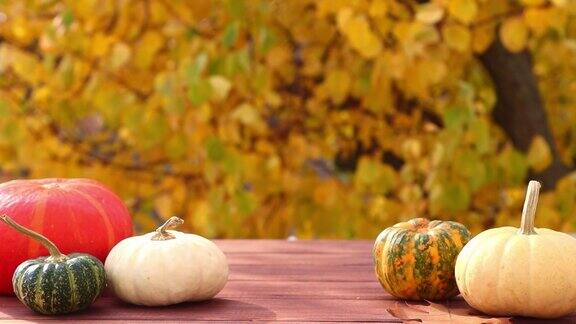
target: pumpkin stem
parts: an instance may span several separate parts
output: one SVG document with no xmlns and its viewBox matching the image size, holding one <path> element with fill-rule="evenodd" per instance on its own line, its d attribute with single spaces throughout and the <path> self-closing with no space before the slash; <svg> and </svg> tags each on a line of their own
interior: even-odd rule
<svg viewBox="0 0 576 324">
<path fill-rule="evenodd" d="M 534 221 L 536 209 L 538 201 L 539 191 L 541 186 L 538 181 L 530 181 L 528 185 L 527 191 L 522 213 L 521 224 L 519 231 L 520 234 L 528 235 L 537 234 L 534 229 Z"/>
<path fill-rule="evenodd" d="M 19 224 L 12 219 L 6 215 L 1 215 L 0 220 L 22 234 L 26 235 L 39 242 L 49 251 L 50 255 L 47 259 L 49 261 L 59 262 L 67 259 L 68 257 L 60 252 L 56 245 L 46 237 Z"/>
<path fill-rule="evenodd" d="M 170 218 L 166 221 L 166 222 L 157 229 L 156 230 L 156 235 L 152 236 L 151 240 L 165 240 L 174 239 L 175 237 L 174 235 L 166 231 L 169 229 L 172 229 L 177 227 L 183 224 L 184 222 L 181 218 L 174 216 Z"/>
</svg>

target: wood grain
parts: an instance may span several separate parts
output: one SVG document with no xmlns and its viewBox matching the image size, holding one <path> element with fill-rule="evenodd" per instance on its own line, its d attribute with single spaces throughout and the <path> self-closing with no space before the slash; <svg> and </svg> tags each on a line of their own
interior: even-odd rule
<svg viewBox="0 0 576 324">
<path fill-rule="evenodd" d="M 186 303 L 168 307 L 156 308 L 139 307 L 123 303 L 109 293 L 102 297 L 88 310 L 70 315 L 54 317 L 41 316 L 30 311 L 14 297 L 0 297 L 0 321 L 59 321 L 97 323 L 104 321 L 125 322 L 180 322 L 184 321 L 207 322 L 246 322 L 251 321 L 292 323 L 297 322 L 345 323 L 366 322 L 401 323 L 385 310 L 399 302 L 383 291 L 375 278 L 371 257 L 372 241 L 301 241 L 291 242 L 272 240 L 225 240 L 216 242 L 228 256 L 231 271 L 230 280 L 224 290 L 214 300 L 198 303 Z M 445 303 L 453 309 L 469 309 L 467 305 L 460 297 Z M 565 320 L 576 320 L 576 316 Z"/>
</svg>

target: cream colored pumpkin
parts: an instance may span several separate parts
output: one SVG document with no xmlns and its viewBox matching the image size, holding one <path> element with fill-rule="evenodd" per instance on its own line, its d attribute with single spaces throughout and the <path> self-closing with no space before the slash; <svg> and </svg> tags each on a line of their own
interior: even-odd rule
<svg viewBox="0 0 576 324">
<path fill-rule="evenodd" d="M 183 224 L 182 220 L 176 217 L 172 217 L 155 232 L 129 238 L 123 240 L 114 247 L 106 259 L 105 268 L 109 283 L 118 297 L 127 302 L 140 305 L 155 306 L 167 305 L 190 301 L 198 301 L 212 298 L 223 289 L 227 281 L 228 275 L 228 265 L 225 255 L 213 242 L 198 235 L 188 234 L 166 229 Z"/>
<path fill-rule="evenodd" d="M 525 316 L 541 318 L 557 318 L 576 311 L 576 239 L 567 234 L 543 228 L 534 228 L 534 217 L 540 185 L 537 181 L 530 181 L 524 206 L 520 229 L 512 227 L 504 227 L 487 230 L 474 237 L 462 250 L 457 259 L 455 269 L 456 282 L 463 297 L 471 306 L 487 314 L 509 316 Z"/>
</svg>

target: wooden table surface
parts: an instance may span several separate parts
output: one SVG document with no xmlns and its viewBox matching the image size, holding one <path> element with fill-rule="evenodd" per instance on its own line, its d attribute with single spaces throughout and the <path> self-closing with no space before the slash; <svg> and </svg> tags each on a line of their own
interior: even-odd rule
<svg viewBox="0 0 576 324">
<path fill-rule="evenodd" d="M 151 308 L 135 306 L 123 303 L 109 293 L 102 297 L 90 308 L 78 313 L 55 317 L 37 315 L 24 306 L 14 297 L 0 297 L 0 321 L 41 321 L 45 320 L 101 322 L 105 320 L 122 322 L 157 321 L 240 322 L 244 321 L 283 322 L 378 322 L 399 323 L 403 322 L 387 312 L 388 308 L 405 305 L 384 292 L 375 278 L 371 257 L 372 241 L 301 241 L 255 240 L 224 240 L 216 242 L 227 255 L 230 265 L 230 279 L 224 290 L 213 300 L 197 303 L 187 303 L 167 307 Z M 465 302 L 459 297 L 445 303 L 452 311 L 465 311 L 469 309 Z M 420 317 L 425 321 L 437 321 L 445 318 L 434 314 L 424 315 Z M 562 321 L 576 323 L 576 315 Z M 513 322 L 536 322 L 535 320 L 513 319 Z"/>
</svg>

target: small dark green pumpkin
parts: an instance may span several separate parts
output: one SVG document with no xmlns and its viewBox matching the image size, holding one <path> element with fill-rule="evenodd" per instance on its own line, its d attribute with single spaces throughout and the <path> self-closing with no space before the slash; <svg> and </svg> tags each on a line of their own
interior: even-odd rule
<svg viewBox="0 0 576 324">
<path fill-rule="evenodd" d="M 62 254 L 53 243 L 45 237 L 18 224 L 4 214 L 0 219 L 18 231 L 42 243 L 50 251 L 50 256 L 25 261 L 16 268 L 12 281 L 15 294 L 20 301 L 32 310 L 42 314 L 51 315 L 71 313 L 87 308 L 101 295 L 106 283 L 105 271 L 102 263 L 96 258 L 88 254 L 76 253 L 68 255 Z"/>
</svg>

